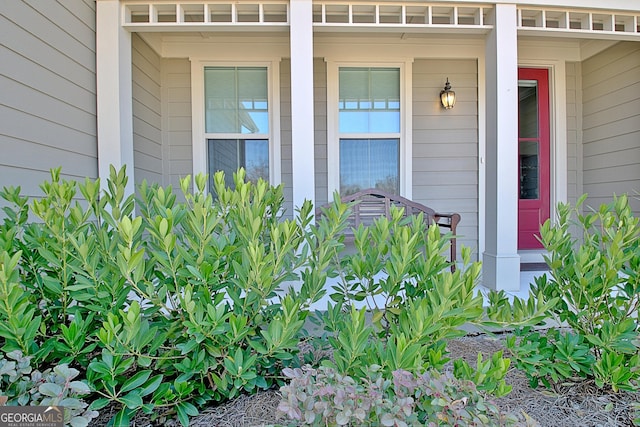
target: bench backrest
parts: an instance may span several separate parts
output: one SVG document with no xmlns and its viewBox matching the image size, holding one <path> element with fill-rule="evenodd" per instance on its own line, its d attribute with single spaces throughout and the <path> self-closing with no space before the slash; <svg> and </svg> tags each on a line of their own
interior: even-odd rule
<svg viewBox="0 0 640 427">
<path fill-rule="evenodd" d="M 451 242 L 451 248 L 450 261 L 455 262 L 456 258 L 456 229 L 460 219 L 460 215 L 456 213 L 452 213 L 444 214 L 435 212 L 432 208 L 426 206 L 398 195 L 393 194 L 374 188 L 362 190 L 353 194 L 341 197 L 342 203 L 353 203 L 350 216 L 348 217 L 349 225 L 345 234 L 349 238 L 353 238 L 353 229 L 358 228 L 361 224 L 365 226 L 372 225 L 375 219 L 383 216 L 390 220 L 391 216 L 391 205 L 403 208 L 405 217 L 415 215 L 422 213 L 425 219 L 429 224 L 436 223 L 441 227 L 448 228 L 453 235 Z M 321 216 L 323 207 L 316 208 L 316 217 Z M 455 270 L 455 264 L 451 267 Z"/>
</svg>

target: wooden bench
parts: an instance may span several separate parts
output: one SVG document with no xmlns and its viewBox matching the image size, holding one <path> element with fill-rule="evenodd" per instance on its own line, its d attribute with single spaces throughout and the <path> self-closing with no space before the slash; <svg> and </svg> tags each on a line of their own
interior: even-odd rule
<svg viewBox="0 0 640 427">
<path fill-rule="evenodd" d="M 376 189 L 370 188 L 341 198 L 342 203 L 353 203 L 351 213 L 348 219 L 349 225 L 346 234 L 347 241 L 353 241 L 353 230 L 358 228 L 360 224 L 367 226 L 373 224 L 374 220 L 382 216 L 391 219 L 390 210 L 392 205 L 404 209 L 404 217 L 423 213 L 425 221 L 431 224 L 437 224 L 442 228 L 448 229 L 453 236 L 450 242 L 450 260 L 452 264 L 452 271 L 454 271 L 457 251 L 456 244 L 456 229 L 461 217 L 458 213 L 437 213 L 431 208 L 403 197 Z M 323 209 L 329 205 L 325 205 L 316 209 L 316 217 L 321 217 Z"/>
</svg>

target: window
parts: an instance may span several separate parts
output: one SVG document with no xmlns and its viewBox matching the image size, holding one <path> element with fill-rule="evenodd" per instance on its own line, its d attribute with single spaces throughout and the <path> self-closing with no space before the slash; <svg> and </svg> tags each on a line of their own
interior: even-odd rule
<svg viewBox="0 0 640 427">
<path fill-rule="evenodd" d="M 225 171 L 226 185 L 233 186 L 233 173 L 240 167 L 245 168 L 248 180 L 256 181 L 260 178 L 270 181 L 270 134 L 269 70 L 266 66 L 204 66 L 204 129 L 206 157 L 206 170 L 209 175 L 209 190 L 213 189 L 213 175 L 218 171 Z"/>
<path fill-rule="evenodd" d="M 269 141 L 264 139 L 208 139 L 207 143 L 208 157 L 208 168 L 210 172 L 209 188 L 213 189 L 213 174 L 218 171 L 224 171 L 225 175 L 225 184 L 230 187 L 233 187 L 233 174 L 242 166 L 246 171 L 246 180 L 255 182 L 260 178 L 269 181 Z"/>
<path fill-rule="evenodd" d="M 401 161 L 408 153 L 407 148 L 402 146 L 406 136 L 407 117 L 405 117 L 407 97 L 402 92 L 404 75 L 410 67 L 405 64 L 398 65 L 362 66 L 341 65 L 329 63 L 329 92 L 333 86 L 335 99 L 328 99 L 329 133 L 335 135 L 329 142 L 328 153 L 329 171 L 329 193 L 338 189 L 343 196 L 371 187 L 397 194 L 407 195 L 407 187 L 411 181 L 402 173 L 406 171 L 406 161 Z"/>
</svg>

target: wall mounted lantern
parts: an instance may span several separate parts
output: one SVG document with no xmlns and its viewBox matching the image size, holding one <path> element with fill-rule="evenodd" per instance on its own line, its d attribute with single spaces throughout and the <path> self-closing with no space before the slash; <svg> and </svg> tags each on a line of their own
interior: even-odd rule
<svg viewBox="0 0 640 427">
<path fill-rule="evenodd" d="M 442 105 L 446 109 L 451 109 L 455 106 L 456 98 L 455 92 L 451 88 L 448 77 L 443 90 L 440 93 L 440 97 Z"/>
</svg>

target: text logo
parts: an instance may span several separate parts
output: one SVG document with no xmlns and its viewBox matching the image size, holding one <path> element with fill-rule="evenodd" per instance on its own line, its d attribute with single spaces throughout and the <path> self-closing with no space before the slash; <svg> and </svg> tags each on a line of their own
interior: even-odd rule
<svg viewBox="0 0 640 427">
<path fill-rule="evenodd" d="M 63 407 L 57 406 L 0 406 L 0 427 L 64 427 L 64 414 Z"/>
</svg>

